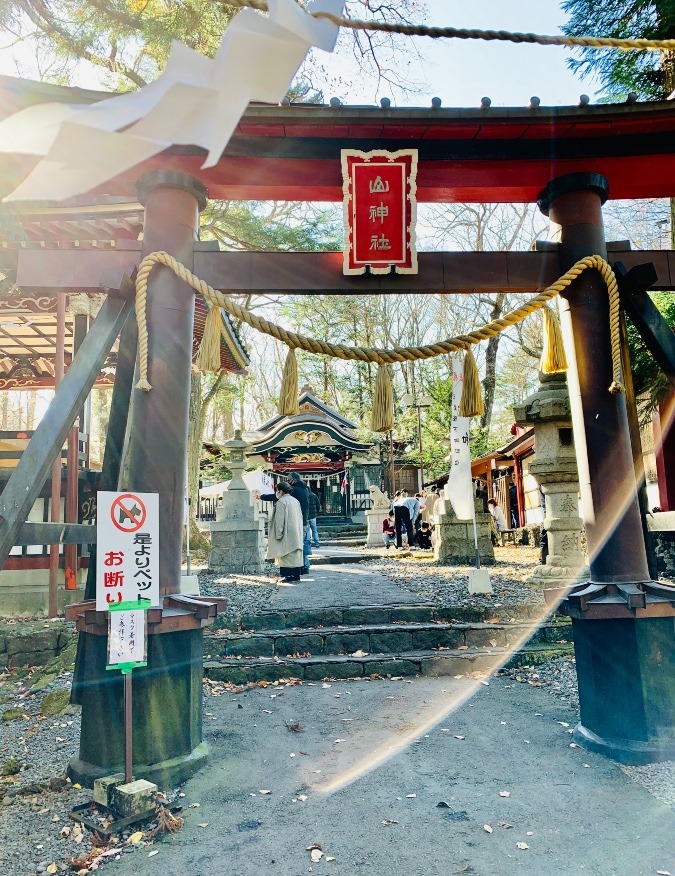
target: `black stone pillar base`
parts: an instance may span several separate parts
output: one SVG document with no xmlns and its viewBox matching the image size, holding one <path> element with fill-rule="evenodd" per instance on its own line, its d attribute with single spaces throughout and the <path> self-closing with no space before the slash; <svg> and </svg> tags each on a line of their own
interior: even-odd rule
<svg viewBox="0 0 675 876">
<path fill-rule="evenodd" d="M 583 747 L 605 755 L 621 763 L 636 765 L 675 759 L 675 617 L 615 618 L 588 620 L 572 618 L 580 703 L 581 720 L 572 737 Z"/>
<path fill-rule="evenodd" d="M 135 778 L 146 778 L 166 788 L 185 780 L 205 763 L 208 753 L 202 738 L 203 633 L 200 628 L 181 631 L 150 635 L 148 639 L 148 666 L 133 670 L 133 772 Z M 96 778 L 124 771 L 124 701 L 123 678 L 118 670 L 105 670 L 107 636 L 81 632 L 82 652 L 81 670 L 74 684 L 72 701 L 82 705 L 81 735 L 79 756 L 72 759 L 67 773 L 72 780 L 91 788 Z"/>
</svg>

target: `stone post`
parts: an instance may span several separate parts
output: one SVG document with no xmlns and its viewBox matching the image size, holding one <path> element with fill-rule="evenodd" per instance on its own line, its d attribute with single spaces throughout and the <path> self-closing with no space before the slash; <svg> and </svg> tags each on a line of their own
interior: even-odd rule
<svg viewBox="0 0 675 876">
<path fill-rule="evenodd" d="M 534 446 L 536 459 L 530 466 L 530 470 L 541 486 L 545 499 L 545 517 L 543 525 L 548 535 L 548 554 L 545 565 L 539 565 L 527 582 L 531 585 L 545 587 L 565 587 L 589 576 L 582 544 L 583 524 L 578 512 L 578 494 L 579 488 L 568 391 L 564 374 L 542 374 L 540 378 L 541 384 L 535 393 L 513 408 L 514 418 L 519 425 L 534 426 Z"/>
<path fill-rule="evenodd" d="M 246 467 L 245 452 L 249 445 L 241 438 L 241 430 L 236 430 L 234 439 L 225 443 L 224 447 L 228 450 L 228 465 L 232 473 L 232 479 L 223 495 L 223 506 L 217 510 L 216 521 L 211 524 L 211 551 L 209 559 L 209 571 L 221 573 L 259 574 L 263 571 L 264 561 L 264 522 L 251 500 L 251 495 L 241 475 Z"/>
<path fill-rule="evenodd" d="M 388 516 L 389 508 L 373 508 L 365 512 L 367 521 L 368 531 L 366 546 L 368 548 L 376 548 L 383 547 L 382 532 L 382 526 L 384 519 Z"/>
<path fill-rule="evenodd" d="M 384 520 L 388 515 L 390 508 L 390 500 L 387 494 L 382 492 L 377 486 L 371 486 L 369 490 L 372 504 L 371 508 L 365 512 L 367 521 L 368 530 L 366 548 L 376 548 L 383 547 L 382 532 L 382 525 Z"/>
<path fill-rule="evenodd" d="M 435 534 L 434 559 L 442 565 L 475 565 L 475 547 L 472 520 L 458 520 L 446 491 L 447 486 L 436 503 L 432 518 Z M 495 565 L 494 551 L 490 535 L 489 513 L 484 513 L 482 500 L 475 499 L 475 511 L 478 536 L 478 546 L 481 565 Z"/>
</svg>

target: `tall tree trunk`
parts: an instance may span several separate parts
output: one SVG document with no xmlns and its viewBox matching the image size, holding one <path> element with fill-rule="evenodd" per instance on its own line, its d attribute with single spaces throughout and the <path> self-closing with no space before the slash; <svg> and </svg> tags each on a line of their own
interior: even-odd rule
<svg viewBox="0 0 675 876">
<path fill-rule="evenodd" d="M 489 339 L 486 351 L 486 370 L 483 382 L 484 412 L 481 418 L 480 427 L 482 431 L 489 431 L 494 403 L 496 384 L 496 366 L 498 349 L 501 335 L 497 334 Z M 506 293 L 497 293 L 490 317 L 491 320 L 499 318 L 503 310 Z"/>
</svg>

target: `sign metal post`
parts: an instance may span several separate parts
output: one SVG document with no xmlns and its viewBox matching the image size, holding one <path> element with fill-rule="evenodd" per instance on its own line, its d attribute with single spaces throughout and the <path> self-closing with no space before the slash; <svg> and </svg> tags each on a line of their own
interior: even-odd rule
<svg viewBox="0 0 675 876">
<path fill-rule="evenodd" d="M 97 522 L 97 567 L 96 608 L 108 612 L 108 643 L 106 669 L 121 670 L 124 682 L 124 694 L 125 782 L 133 780 L 133 736 L 132 669 L 147 666 L 147 609 L 159 605 L 159 528 L 158 495 L 145 493 L 121 493 L 101 491 L 98 495 Z"/>
</svg>

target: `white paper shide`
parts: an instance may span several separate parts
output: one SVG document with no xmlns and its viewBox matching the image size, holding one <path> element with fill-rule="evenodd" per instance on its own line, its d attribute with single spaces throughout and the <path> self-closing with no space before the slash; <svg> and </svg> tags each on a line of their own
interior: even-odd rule
<svg viewBox="0 0 675 876">
<path fill-rule="evenodd" d="M 341 15 L 344 0 L 313 0 L 304 10 L 293 0 L 268 0 L 269 13 L 266 17 L 249 8 L 239 11 L 231 21 L 212 60 L 175 41 L 165 68 L 157 80 L 133 93 L 115 96 L 88 106 L 50 103 L 29 107 L 0 122 L 0 152 L 42 156 L 33 170 L 5 201 L 64 200 L 89 191 L 173 145 L 195 145 L 208 151 L 203 167 L 213 167 L 218 161 L 249 102 L 280 103 L 311 46 L 332 52 L 339 28 L 308 13 L 322 11 Z"/>
</svg>

